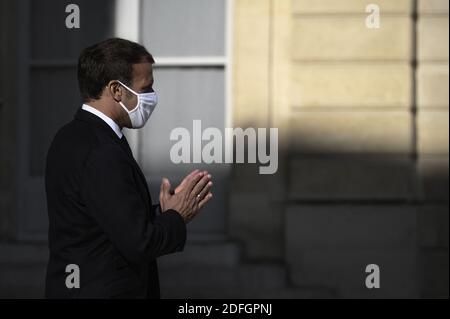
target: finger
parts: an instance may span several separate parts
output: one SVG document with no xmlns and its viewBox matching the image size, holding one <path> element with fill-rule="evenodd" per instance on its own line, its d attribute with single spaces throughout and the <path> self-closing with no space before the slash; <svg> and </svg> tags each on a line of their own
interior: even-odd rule
<svg viewBox="0 0 450 319">
<path fill-rule="evenodd" d="M 200 172 L 196 174 L 192 177 L 188 179 L 190 180 L 187 183 L 185 190 L 187 195 L 189 195 L 190 194 L 192 190 L 199 181 L 203 178 L 204 174 L 203 172 Z"/>
<path fill-rule="evenodd" d="M 188 177 L 192 177 L 201 170 L 197 169 L 196 169 L 194 170 L 188 175 L 186 176 Z"/>
<path fill-rule="evenodd" d="M 199 210 L 200 209 L 214 196 L 212 195 L 214 194 L 210 193 L 204 197 L 200 202 L 198 205 Z"/>
<path fill-rule="evenodd" d="M 163 178 L 162 181 L 161 187 L 161 191 L 163 196 L 163 198 L 168 198 L 170 195 L 170 186 L 171 188 L 170 182 L 167 178 Z"/>
<path fill-rule="evenodd" d="M 209 174 L 205 176 L 196 184 L 191 192 L 191 196 L 194 197 L 198 195 L 208 182 L 210 182 L 211 178 L 211 175 Z"/>
<path fill-rule="evenodd" d="M 160 187 L 160 191 L 159 198 L 160 202 L 162 202 L 164 191 L 164 178 L 162 178 Z"/>
<path fill-rule="evenodd" d="M 207 171 L 205 171 L 206 175 L 196 184 L 191 192 L 188 196 L 189 207 L 190 207 L 195 210 L 198 209 L 198 205 L 199 203 L 209 191 L 212 185 L 211 179 L 211 175 L 207 174 Z M 209 186 L 207 185 L 211 183 Z"/>
<path fill-rule="evenodd" d="M 160 190 L 159 199 L 160 205 L 163 205 L 164 201 L 166 197 L 164 193 L 165 192 L 164 179 L 163 177 L 161 181 Z"/>
<path fill-rule="evenodd" d="M 211 190 L 213 183 L 212 181 L 209 181 L 206 185 L 200 192 L 196 197 L 197 201 L 201 201 L 209 192 Z"/>
<path fill-rule="evenodd" d="M 197 169 L 193 171 L 184 178 L 180 184 L 176 187 L 175 192 L 175 193 L 179 193 L 186 185 L 190 178 L 192 178 L 195 174 L 199 172 L 199 170 Z"/>
</svg>

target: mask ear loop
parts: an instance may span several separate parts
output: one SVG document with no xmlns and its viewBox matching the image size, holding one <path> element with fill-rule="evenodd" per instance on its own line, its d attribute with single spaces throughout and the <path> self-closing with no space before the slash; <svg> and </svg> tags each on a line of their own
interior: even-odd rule
<svg viewBox="0 0 450 319">
<path fill-rule="evenodd" d="M 128 114 L 130 114 L 136 111 L 138 108 L 140 104 L 140 99 L 139 94 L 124 84 L 119 80 L 117 80 L 120 84 L 135 95 L 137 96 L 137 104 L 135 108 L 134 108 L 130 111 L 128 111 Z M 122 101 L 121 103 L 123 104 Z"/>
</svg>

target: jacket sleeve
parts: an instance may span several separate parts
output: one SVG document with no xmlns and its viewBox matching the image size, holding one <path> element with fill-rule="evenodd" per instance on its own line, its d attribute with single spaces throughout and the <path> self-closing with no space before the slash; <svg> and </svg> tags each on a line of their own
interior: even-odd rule
<svg viewBox="0 0 450 319">
<path fill-rule="evenodd" d="M 159 202 L 158 204 L 152 205 L 152 209 L 153 213 L 157 216 L 161 214 L 161 212 L 162 214 L 161 209 Z"/>
<path fill-rule="evenodd" d="M 119 145 L 102 145 L 91 152 L 85 163 L 82 181 L 82 196 L 89 212 L 123 256 L 131 263 L 139 264 L 166 254 L 182 250 L 186 240 L 186 226 L 182 217 L 173 209 L 156 216 L 152 223 L 150 219 L 150 212 L 147 212 L 146 206 L 135 179 L 134 167 L 129 161 Z"/>
</svg>

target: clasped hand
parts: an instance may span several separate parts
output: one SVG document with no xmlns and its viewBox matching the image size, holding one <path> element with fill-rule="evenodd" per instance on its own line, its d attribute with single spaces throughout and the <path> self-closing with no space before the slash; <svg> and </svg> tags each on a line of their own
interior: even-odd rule
<svg viewBox="0 0 450 319">
<path fill-rule="evenodd" d="M 170 181 L 166 178 L 162 178 L 161 188 L 159 198 L 162 213 L 170 209 L 177 211 L 183 218 L 186 223 L 190 222 L 198 213 L 201 208 L 212 198 L 212 194 L 210 191 L 213 184 L 211 180 L 211 175 L 206 171 L 195 170 L 183 179 L 183 180 L 175 190 L 171 190 L 171 186 Z"/>
</svg>

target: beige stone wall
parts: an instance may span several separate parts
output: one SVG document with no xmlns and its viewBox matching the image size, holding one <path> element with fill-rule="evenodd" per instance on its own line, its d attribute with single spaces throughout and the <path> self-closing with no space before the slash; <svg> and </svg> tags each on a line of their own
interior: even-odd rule
<svg viewBox="0 0 450 319">
<path fill-rule="evenodd" d="M 449 213 L 448 209 L 449 121 L 449 58 L 448 43 L 449 22 L 448 18 L 449 8 L 449 2 L 442 0 L 420 0 L 418 6 L 417 41 L 417 56 L 418 62 L 416 74 L 417 86 L 417 142 L 418 158 L 417 165 L 420 176 L 422 191 L 421 196 L 424 203 L 419 212 L 420 234 L 420 256 L 421 264 L 424 274 L 421 281 L 421 289 L 424 296 L 442 295 L 448 295 L 448 269 L 449 265 L 448 248 L 448 237 Z"/>
<path fill-rule="evenodd" d="M 385 289 L 377 293 L 379 297 L 448 295 L 448 284 L 436 284 L 437 278 L 426 280 L 424 269 L 438 268 L 436 278 L 448 270 L 448 225 L 448 192 L 448 1 L 377 0 L 235 0 L 233 108 L 234 127 L 278 127 L 280 131 L 280 170 L 275 176 L 259 176 L 254 166 L 241 165 L 234 168 L 230 210 L 230 233 L 244 244 L 246 256 L 252 259 L 281 259 L 288 265 L 292 284 L 299 287 L 329 284 L 329 288 L 338 296 L 370 296 L 361 279 L 366 264 L 379 262 L 386 275 Z M 377 3 L 381 10 L 381 29 L 366 28 L 366 4 Z M 441 248 L 430 263 L 418 264 L 417 259 L 424 251 L 424 246 Z"/>
<path fill-rule="evenodd" d="M 283 24 L 289 23 L 289 19 L 283 19 L 288 11 L 282 7 L 290 4 L 285 1 L 274 2 L 271 0 L 244 0 L 235 2 L 234 24 L 233 85 L 233 127 L 284 127 L 277 122 L 282 121 L 279 114 L 288 109 L 288 98 L 290 79 L 286 74 L 290 71 L 289 51 L 284 48 L 290 39 L 290 29 Z M 282 235 L 283 197 L 284 179 L 280 173 L 275 176 L 260 176 L 255 165 L 234 165 L 230 197 L 230 232 L 233 237 L 242 241 L 248 258 L 282 258 L 282 251 L 283 239 Z M 280 163 L 279 172 L 284 164 Z M 248 212 L 259 212 L 254 215 Z M 285 132 L 280 131 L 280 136 Z"/>
</svg>

